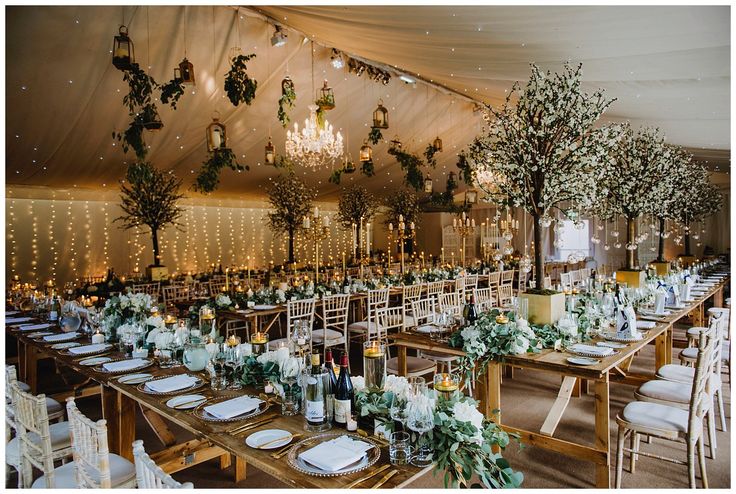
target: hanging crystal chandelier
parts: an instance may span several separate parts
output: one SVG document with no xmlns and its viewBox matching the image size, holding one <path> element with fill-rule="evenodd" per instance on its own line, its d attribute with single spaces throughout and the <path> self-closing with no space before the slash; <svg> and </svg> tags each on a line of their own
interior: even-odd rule
<svg viewBox="0 0 736 494">
<path fill-rule="evenodd" d="M 321 128 L 317 120 L 316 110 L 319 108 L 315 105 L 309 105 L 310 116 L 304 121 L 304 127 L 300 130 L 298 124 L 294 123 L 294 131 L 288 131 L 285 146 L 286 152 L 289 157 L 300 164 L 315 169 L 330 164 L 343 154 L 343 139 L 340 132 L 334 134 L 332 125 L 325 120 L 324 127 Z"/>
</svg>

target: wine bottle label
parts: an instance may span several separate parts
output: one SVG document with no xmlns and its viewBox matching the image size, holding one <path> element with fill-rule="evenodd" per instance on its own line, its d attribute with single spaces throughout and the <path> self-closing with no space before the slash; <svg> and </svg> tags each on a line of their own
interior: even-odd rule
<svg viewBox="0 0 736 494">
<path fill-rule="evenodd" d="M 335 422 L 342 424 L 346 424 L 351 415 L 351 400 L 345 400 L 335 399 L 334 404 L 334 410 Z"/>
<path fill-rule="evenodd" d="M 314 422 L 319 423 L 323 422 L 325 417 L 325 407 L 323 401 L 311 401 L 307 400 L 306 403 L 305 418 L 306 416 L 307 421 L 314 423 Z"/>
<path fill-rule="evenodd" d="M 58 319 L 58 316 L 57 311 L 50 311 L 49 316 L 49 320 L 54 321 Z"/>
</svg>

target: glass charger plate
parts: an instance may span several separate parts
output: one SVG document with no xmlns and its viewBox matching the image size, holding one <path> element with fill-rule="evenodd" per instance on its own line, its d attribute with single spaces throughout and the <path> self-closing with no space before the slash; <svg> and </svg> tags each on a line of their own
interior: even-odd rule
<svg viewBox="0 0 736 494">
<path fill-rule="evenodd" d="M 377 462 L 380 457 L 380 447 L 373 441 L 356 434 L 334 433 L 325 433 L 302 440 L 297 443 L 289 450 L 288 459 L 289 466 L 301 473 L 314 476 L 323 477 L 334 477 L 346 475 L 364 470 L 370 467 Z M 318 445 L 323 442 L 329 441 L 345 434 L 353 439 L 369 443 L 373 446 L 359 461 L 334 472 L 328 472 L 320 469 L 306 462 L 299 458 L 299 454 Z"/>
<path fill-rule="evenodd" d="M 571 348 L 566 348 L 567 352 L 573 355 L 592 358 L 595 359 L 600 359 L 616 355 L 620 353 L 620 352 L 614 349 L 612 353 L 605 355 L 603 355 L 581 351 L 577 351 Z"/>
<path fill-rule="evenodd" d="M 208 413 L 204 408 L 225 401 L 244 396 L 249 396 L 255 399 L 261 399 L 257 396 L 249 395 L 241 395 L 233 394 L 231 395 L 224 395 L 201 404 L 194 409 L 192 413 L 198 418 L 205 421 L 210 422 L 224 423 L 244 420 L 263 414 L 269 407 L 268 402 L 261 400 L 261 402 L 255 410 L 233 417 L 225 419 L 216 417 Z"/>
<path fill-rule="evenodd" d="M 58 343 L 54 344 L 49 348 L 56 350 L 62 350 L 75 347 L 77 346 L 81 346 L 81 343 L 77 342 L 64 342 L 62 343 Z"/>
<path fill-rule="evenodd" d="M 133 372 L 147 368 L 153 365 L 153 361 L 147 358 L 145 363 L 139 366 L 131 368 L 114 371 L 110 371 L 105 369 L 103 365 L 100 365 L 94 368 L 95 371 L 108 374 L 121 374 L 126 373 Z M 121 361 L 132 360 L 128 358 L 117 358 L 107 362 L 104 362 L 104 364 Z"/>
<path fill-rule="evenodd" d="M 616 333 L 605 333 L 602 335 L 605 340 L 626 343 L 642 341 L 644 338 L 643 334 L 641 338 L 626 338 L 617 336 Z"/>
<path fill-rule="evenodd" d="M 150 395 L 163 396 L 179 394 L 180 393 L 194 390 L 200 388 L 206 384 L 204 380 L 196 376 L 191 376 L 196 378 L 198 381 L 193 385 L 175 390 L 164 392 L 158 392 L 152 391 L 145 386 L 149 382 L 168 378 L 173 376 L 162 376 L 139 384 L 138 383 L 137 390 Z"/>
</svg>

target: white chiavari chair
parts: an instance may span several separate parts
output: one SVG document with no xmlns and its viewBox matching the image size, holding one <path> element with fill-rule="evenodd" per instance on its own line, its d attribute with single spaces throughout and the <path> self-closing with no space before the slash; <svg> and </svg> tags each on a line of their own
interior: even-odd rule
<svg viewBox="0 0 736 494">
<path fill-rule="evenodd" d="M 439 281 L 431 282 L 427 283 L 426 293 L 428 298 L 429 297 L 437 299 L 439 295 L 444 292 L 445 281 L 441 280 Z"/>
<path fill-rule="evenodd" d="M 617 447 L 615 479 L 615 488 L 621 488 L 624 450 L 630 453 L 630 471 L 634 473 L 636 461 L 639 455 L 651 457 L 679 464 L 686 464 L 688 468 L 689 488 L 696 488 L 695 460 L 696 450 L 698 459 L 703 487 L 708 488 L 704 451 L 703 424 L 707 398 L 707 383 L 711 374 L 709 367 L 714 349 L 714 336 L 715 327 L 711 327 L 701 333 L 698 346 L 699 352 L 695 368 L 690 368 L 693 372 L 687 409 L 652 402 L 636 401 L 629 403 L 616 418 L 618 424 Z M 687 454 L 687 462 L 641 451 L 640 434 L 686 444 Z M 626 436 L 631 436 L 631 448 L 625 448 Z"/>
<path fill-rule="evenodd" d="M 376 310 L 376 317 L 377 337 L 379 341 L 387 342 L 387 335 L 390 330 L 400 331 L 404 331 L 403 316 L 403 307 L 387 307 Z M 407 372 L 406 377 L 413 377 L 435 372 L 436 366 L 434 361 L 418 357 L 407 355 L 406 359 L 407 365 Z M 391 357 L 389 352 L 387 358 L 387 372 L 395 375 L 399 375 L 398 357 Z M 391 346 L 387 344 L 386 347 L 388 353 Z"/>
<path fill-rule="evenodd" d="M 515 270 L 504 270 L 500 274 L 499 286 L 512 286 L 515 272 Z"/>
<path fill-rule="evenodd" d="M 190 482 L 181 483 L 175 480 L 168 474 L 163 471 L 150 457 L 145 451 L 142 440 L 137 440 L 132 443 L 135 467 L 136 482 L 138 489 L 178 489 L 176 488 L 191 489 L 195 486 Z"/>
<path fill-rule="evenodd" d="M 449 309 L 455 315 L 461 315 L 462 313 L 463 307 L 460 295 L 456 290 L 451 292 L 443 293 L 439 295 L 439 306 L 440 312 L 444 312 Z"/>
<path fill-rule="evenodd" d="M 488 286 L 493 289 L 494 292 L 496 292 L 500 284 L 500 282 L 501 272 L 497 271 L 489 273 L 488 278 Z"/>
<path fill-rule="evenodd" d="M 349 347 L 349 341 L 347 329 L 349 310 L 350 294 L 337 294 L 331 296 L 325 297 L 322 302 L 323 318 L 323 328 L 312 331 L 312 341 L 314 345 L 323 345 L 323 354 L 328 347 L 344 344 L 344 351 L 348 355 Z"/>
<path fill-rule="evenodd" d="M 144 293 L 150 295 L 153 300 L 156 301 L 158 300 L 160 292 L 160 282 L 154 282 L 156 283 L 134 284 L 132 289 L 133 293 Z"/>
<path fill-rule="evenodd" d="M 370 339 L 370 335 L 377 332 L 376 321 L 375 317 L 377 309 L 388 307 L 389 301 L 389 288 L 374 290 L 369 290 L 367 300 L 367 312 L 365 320 L 353 322 L 348 327 L 349 333 L 355 337 L 361 338 L 365 337 Z"/>
<path fill-rule="evenodd" d="M 436 301 L 432 298 L 425 298 L 423 299 L 415 300 L 411 302 L 412 313 L 415 326 L 413 327 L 418 327 L 423 325 L 432 324 L 435 322 L 436 310 Z"/>
<path fill-rule="evenodd" d="M 403 316 L 404 328 L 411 328 L 417 326 L 415 319 L 412 312 L 412 302 L 420 299 L 422 294 L 423 286 L 422 284 L 416 284 L 412 285 L 407 285 L 402 287 L 402 306 L 404 310 Z"/>
<path fill-rule="evenodd" d="M 269 350 L 274 350 L 283 345 L 291 345 L 291 334 L 294 323 L 301 320 L 306 320 L 309 328 L 310 336 L 309 346 L 311 353 L 312 344 L 311 333 L 313 328 L 315 311 L 315 301 L 315 298 L 287 301 L 287 329 L 286 338 L 281 338 L 269 341 L 268 346 Z"/>
<path fill-rule="evenodd" d="M 490 309 L 495 306 L 495 300 L 493 296 L 492 290 L 489 286 L 485 288 L 476 288 L 473 292 L 474 299 L 477 307 L 480 312 L 486 311 Z"/>
<path fill-rule="evenodd" d="M 212 280 L 209 282 L 210 292 L 210 296 L 214 296 L 220 293 L 224 293 L 226 290 L 225 291 L 226 286 L 226 282 L 224 280 L 222 281 L 216 281 Z"/>
<path fill-rule="evenodd" d="M 6 463 L 18 469 L 18 487 L 41 487 L 52 488 L 66 486 L 59 479 L 58 471 L 67 465 L 56 469 L 54 463 L 59 460 L 65 461 L 72 453 L 69 422 L 49 423 L 46 399 L 44 395 L 35 396 L 22 390 L 17 381 L 11 383 L 11 390 L 14 422 L 17 436 L 6 445 Z M 34 483 L 32 476 L 34 466 L 44 474 Z"/>
<path fill-rule="evenodd" d="M 561 273 L 560 276 L 560 283 L 564 291 L 565 290 L 571 290 L 572 288 L 572 279 L 571 274 L 572 273 L 569 272 L 565 273 Z"/>
<path fill-rule="evenodd" d="M 497 302 L 499 307 L 507 307 L 512 302 L 513 298 L 513 287 L 510 285 L 503 285 L 499 287 L 497 294 Z"/>
<path fill-rule="evenodd" d="M 175 285 L 171 285 L 162 287 L 163 299 L 164 305 L 168 307 L 169 306 L 174 304 L 177 302 L 186 301 L 188 297 L 187 289 L 183 287 Z"/>
</svg>

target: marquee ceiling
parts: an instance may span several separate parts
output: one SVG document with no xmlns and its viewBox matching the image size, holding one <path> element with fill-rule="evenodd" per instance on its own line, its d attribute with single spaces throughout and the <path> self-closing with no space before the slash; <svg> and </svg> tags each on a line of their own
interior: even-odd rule
<svg viewBox="0 0 736 494">
<path fill-rule="evenodd" d="M 439 134 L 446 150 L 438 155 L 438 168 L 432 171 L 436 186 L 443 189 L 446 173 L 455 169 L 456 154 L 479 132 L 481 119 L 469 97 L 495 105 L 514 81 L 527 79 L 531 60 L 554 71 L 564 61 L 582 62 L 586 87 L 603 87 L 616 101 L 605 118 L 661 127 L 671 142 L 687 146 L 713 163 L 728 167 L 729 142 L 729 10 L 725 7 L 260 7 L 258 11 L 287 26 L 288 42 L 284 47 L 271 47 L 272 26 L 254 11 L 245 8 L 156 6 L 146 7 L 65 7 L 6 7 L 6 183 L 33 186 L 115 188 L 133 154 L 125 155 L 110 134 L 127 126 L 128 118 L 122 99 L 127 89 L 120 72 L 110 64 L 112 38 L 124 17 L 135 45 L 137 61 L 160 83 L 169 80 L 185 52 L 195 67 L 197 84 L 183 96 L 176 111 L 158 105 L 165 128 L 147 135 L 151 162 L 178 174 L 189 184 L 206 155 L 204 131 L 216 109 L 228 127 L 229 144 L 251 172 L 223 171 L 218 196 L 258 196 L 278 171 L 262 164 L 264 147 L 271 133 L 278 152 L 283 152 L 285 133 L 276 118 L 281 79 L 288 73 L 296 84 L 297 106 L 291 113 L 292 122 L 304 122 L 312 86 L 310 44 L 303 42 L 302 32 L 314 41 L 314 86 L 328 79 L 335 92 L 337 107 L 326 116 L 344 134 L 353 158 L 368 133 L 371 114 L 380 97 L 389 111 L 390 129 L 383 134 L 387 140 L 395 136 L 417 153 Z M 387 87 L 331 66 L 329 46 L 354 55 L 394 66 L 451 89 L 458 94 L 418 84 L 409 86 L 394 76 Z M 256 55 L 247 72 L 259 82 L 254 105 L 233 107 L 222 90 L 229 51 L 234 45 Z M 402 178 L 400 167 L 386 152 L 386 143 L 374 146 L 377 177 L 367 178 L 358 173 L 343 178 L 343 183 L 359 182 L 379 193 L 397 188 Z M 301 171 L 326 199 L 334 196 L 340 188 L 326 182 L 331 170 Z"/>
</svg>

